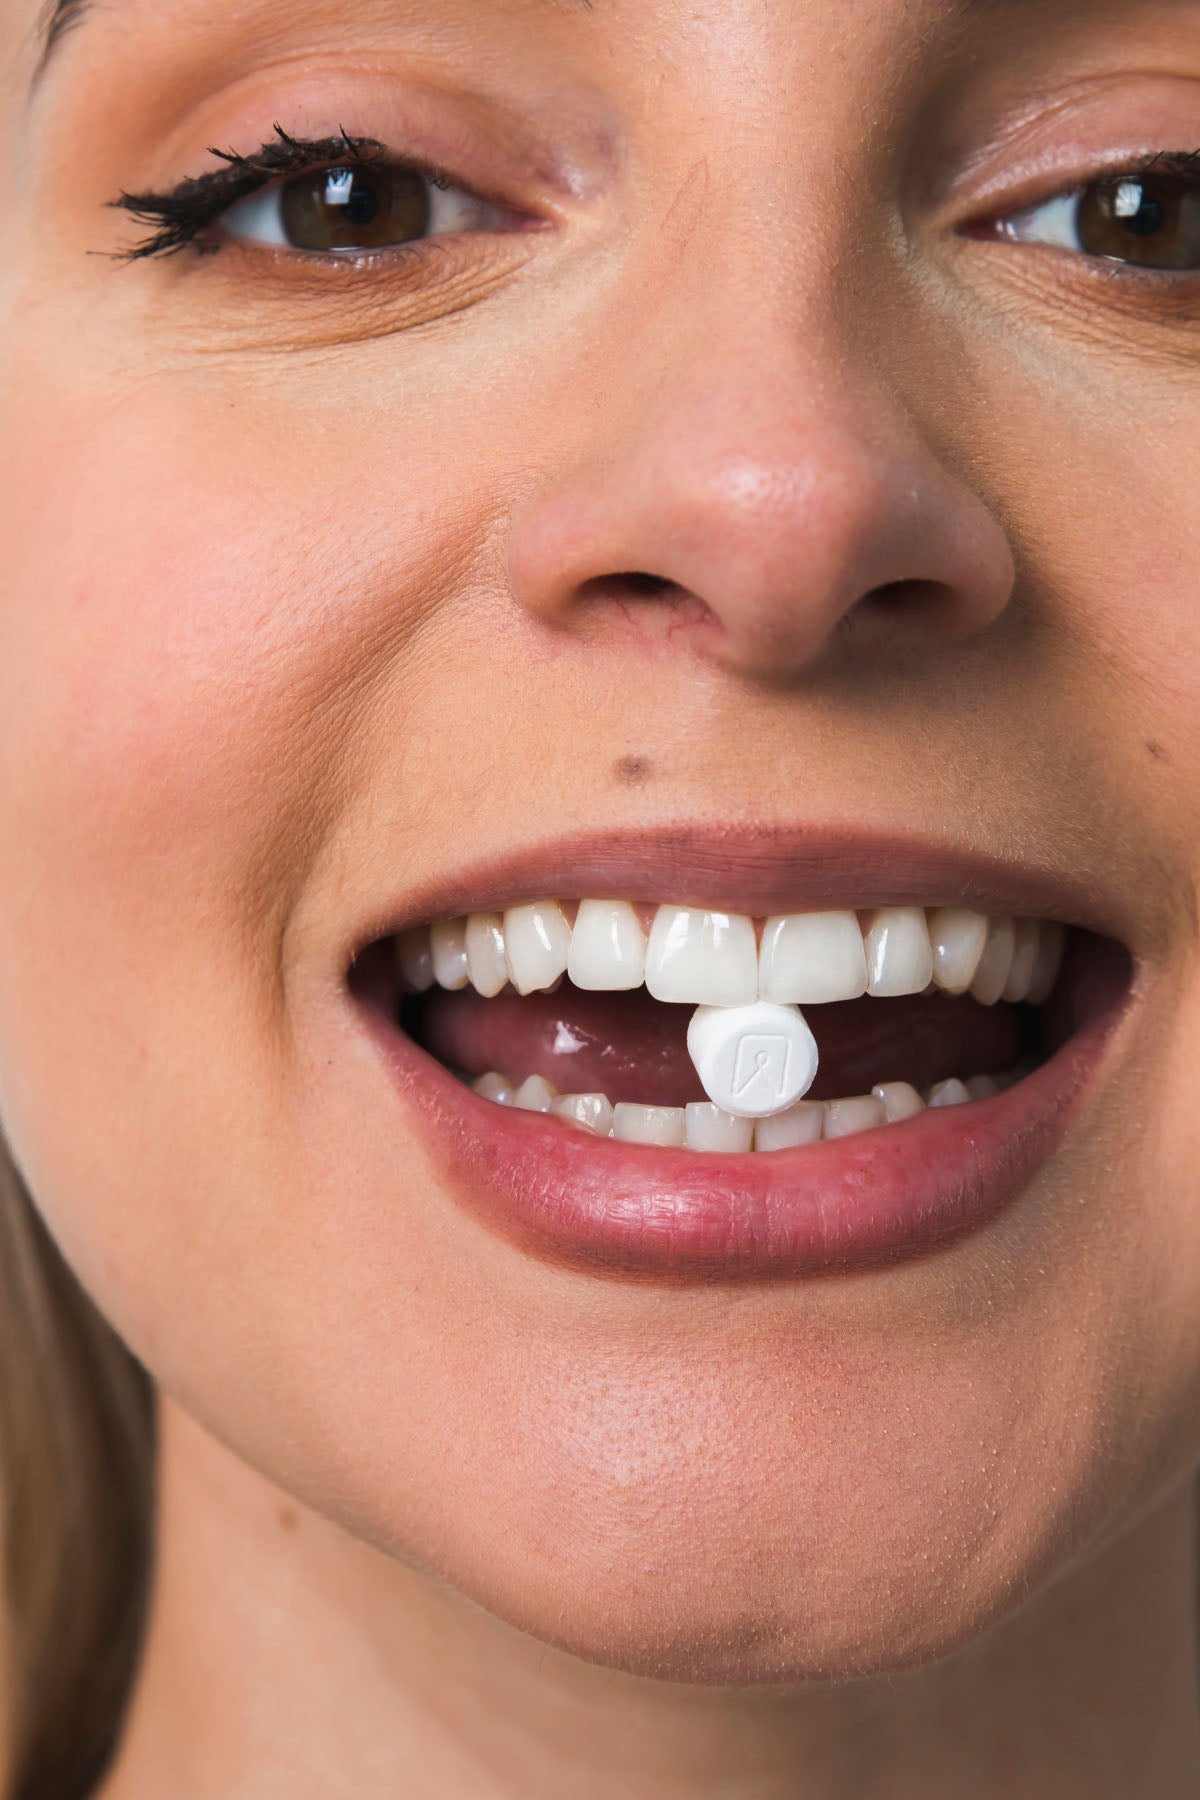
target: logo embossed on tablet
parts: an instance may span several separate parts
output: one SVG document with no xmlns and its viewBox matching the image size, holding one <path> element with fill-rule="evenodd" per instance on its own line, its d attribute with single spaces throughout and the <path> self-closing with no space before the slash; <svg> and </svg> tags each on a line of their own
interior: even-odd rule
<svg viewBox="0 0 1200 1800">
<path fill-rule="evenodd" d="M 788 1038 L 778 1035 L 746 1034 L 739 1042 L 733 1074 L 733 1093 L 739 1101 L 764 1097 L 774 1102 L 780 1102 L 787 1094 L 792 1045 Z"/>
</svg>

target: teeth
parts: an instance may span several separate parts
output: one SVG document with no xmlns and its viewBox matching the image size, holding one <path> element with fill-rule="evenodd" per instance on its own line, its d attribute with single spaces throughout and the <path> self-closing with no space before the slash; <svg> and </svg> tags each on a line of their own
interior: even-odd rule
<svg viewBox="0 0 1200 1800">
<path fill-rule="evenodd" d="M 764 927 L 759 962 L 761 999 L 779 1004 L 820 1004 L 855 999 L 867 992 L 867 964 L 862 935 L 856 915 L 851 912 L 830 912 L 772 917 Z"/>
<path fill-rule="evenodd" d="M 951 994 L 965 994 L 974 978 L 987 943 L 989 922 L 984 916 L 965 909 L 939 909 L 929 918 L 929 931 L 934 959 L 934 980 L 938 987 Z"/>
<path fill-rule="evenodd" d="M 650 1146 L 687 1149 L 700 1153 L 745 1154 L 751 1150 L 769 1153 L 842 1138 L 914 1118 L 926 1108 L 939 1109 L 991 1098 L 1009 1088 L 1038 1065 L 1028 1058 L 1004 1075 L 972 1077 L 968 1082 L 952 1079 L 934 1085 L 925 1101 L 909 1083 L 895 1082 L 876 1085 L 871 1094 L 826 1102 L 802 1102 L 772 1117 L 755 1121 L 738 1118 L 707 1101 L 679 1108 L 610 1103 L 604 1094 L 558 1096 L 552 1084 L 538 1076 L 530 1076 L 518 1087 L 500 1073 L 487 1073 L 469 1082 L 475 1092 L 497 1104 L 560 1117 L 599 1137 Z"/>
<path fill-rule="evenodd" d="M 1015 945 L 1015 930 L 1012 918 L 1000 918 L 990 921 L 988 941 L 970 989 L 971 995 L 982 1004 L 991 1006 L 1001 998 L 1010 973 Z"/>
<path fill-rule="evenodd" d="M 924 992 L 933 978 L 934 958 L 924 910 L 917 908 L 885 908 L 876 913 L 866 937 L 866 951 L 868 970 L 868 991 L 872 996 L 893 997 Z"/>
<path fill-rule="evenodd" d="M 874 1129 L 888 1123 L 884 1102 L 873 1095 L 826 1102 L 824 1135 L 828 1139 L 834 1139 Z"/>
<path fill-rule="evenodd" d="M 467 923 L 465 938 L 470 983 L 484 997 L 495 997 L 508 982 L 503 925 L 500 915 L 492 913 L 472 914 Z"/>
<path fill-rule="evenodd" d="M 1022 919 L 1016 922 L 1014 930 L 1014 949 L 1009 975 L 1002 993 L 1003 1000 L 1011 1003 L 1022 1002 L 1027 998 L 1036 966 L 1040 940 L 1039 924 L 1036 920 Z"/>
<path fill-rule="evenodd" d="M 883 1104 L 887 1123 L 901 1122 L 916 1115 L 925 1110 L 925 1102 L 915 1088 L 903 1081 L 878 1085 L 872 1089 L 872 1096 Z"/>
<path fill-rule="evenodd" d="M 616 1139 L 626 1142 L 665 1147 L 683 1147 L 685 1137 L 685 1112 L 683 1108 L 675 1108 L 618 1104 L 614 1110 L 613 1134 Z"/>
<path fill-rule="evenodd" d="M 549 1112 L 557 1095 L 555 1088 L 538 1075 L 530 1075 L 516 1090 L 512 1104 L 516 1109 L 538 1112 Z"/>
<path fill-rule="evenodd" d="M 966 1088 L 971 1100 L 978 1101 L 994 1097 L 1002 1091 L 999 1083 L 995 1078 L 987 1076 L 977 1076 L 967 1081 Z"/>
<path fill-rule="evenodd" d="M 571 929 L 558 903 L 551 900 L 511 908 L 504 914 L 503 935 L 508 972 L 514 986 L 522 996 L 551 986 L 566 972 L 571 942 Z"/>
<path fill-rule="evenodd" d="M 755 1126 L 755 1147 L 758 1152 L 787 1149 L 816 1142 L 823 1136 L 826 1106 L 818 1102 L 801 1102 L 787 1111 L 770 1118 L 758 1121 Z"/>
<path fill-rule="evenodd" d="M 646 954 L 645 985 L 652 996 L 662 1001 L 726 1007 L 752 1004 L 758 997 L 758 952 L 753 924 L 749 917 L 663 905 L 656 913 Z"/>
<path fill-rule="evenodd" d="M 1042 921 L 1039 926 L 1039 950 L 1027 998 L 1033 1005 L 1041 1005 L 1049 996 L 1057 980 L 1061 967 L 1065 945 L 1065 928 L 1059 923 Z"/>
<path fill-rule="evenodd" d="M 472 1083 L 473 1089 L 477 1094 L 498 1104 L 511 1106 L 514 1102 L 515 1092 L 514 1086 L 498 1073 L 488 1073 L 481 1076 Z"/>
<path fill-rule="evenodd" d="M 399 969 L 407 991 L 422 993 L 435 983 L 453 991 L 470 984 L 490 998 L 510 980 L 519 993 L 553 992 L 566 976 L 581 990 L 621 992 L 644 985 L 657 1000 L 732 1008 L 762 1001 L 778 1005 L 830 1004 L 870 995 L 883 998 L 940 990 L 953 996 L 969 992 L 984 1004 L 1046 1001 L 1059 975 L 1066 931 L 1057 923 L 987 917 L 964 908 L 883 908 L 872 914 L 865 937 L 854 912 L 846 911 L 771 916 L 764 924 L 760 948 L 754 922 L 746 916 L 670 906 L 657 909 L 648 941 L 633 904 L 611 900 L 582 900 L 572 929 L 560 902 L 549 900 L 406 930 L 395 941 Z"/>
<path fill-rule="evenodd" d="M 689 1149 L 704 1152 L 742 1153 L 750 1151 L 754 1136 L 754 1121 L 735 1117 L 710 1103 L 692 1103 L 685 1108 L 685 1142 Z"/>
<path fill-rule="evenodd" d="M 568 1119 L 598 1136 L 609 1137 L 612 1128 L 614 1108 L 603 1094 L 564 1096 L 554 1099 L 549 1109 L 552 1114 Z"/>
<path fill-rule="evenodd" d="M 468 986 L 469 974 L 466 940 L 466 921 L 462 919 L 435 922 L 430 932 L 432 966 L 437 984 L 447 990 L 456 991 Z"/>
<path fill-rule="evenodd" d="M 625 902 L 585 900 L 580 904 L 571 939 L 567 970 L 570 979 L 576 987 L 588 991 L 627 991 L 643 984 L 646 955 L 646 938 L 633 906 Z"/>
<path fill-rule="evenodd" d="M 436 979 L 431 948 L 429 928 L 424 926 L 403 932 L 397 940 L 397 956 L 402 977 L 410 990 L 416 993 L 426 992 L 434 985 Z"/>
</svg>

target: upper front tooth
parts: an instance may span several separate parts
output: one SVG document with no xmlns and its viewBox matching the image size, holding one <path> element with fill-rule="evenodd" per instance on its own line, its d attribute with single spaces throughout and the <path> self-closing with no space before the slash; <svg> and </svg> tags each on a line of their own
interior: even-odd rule
<svg viewBox="0 0 1200 1800">
<path fill-rule="evenodd" d="M 987 942 L 989 922 L 985 916 L 965 909 L 948 908 L 935 911 L 929 919 L 929 931 L 934 957 L 934 980 L 938 987 L 951 994 L 961 994 L 966 992 L 975 976 Z"/>
<path fill-rule="evenodd" d="M 497 913 L 471 914 L 466 927 L 466 948 L 470 981 L 477 991 L 486 997 L 494 997 L 507 984 L 508 976 L 502 920 Z"/>
<path fill-rule="evenodd" d="M 872 996 L 891 997 L 924 992 L 933 977 L 933 954 L 924 910 L 919 908 L 884 908 L 876 912 L 866 938 L 868 991 Z"/>
<path fill-rule="evenodd" d="M 645 976 L 646 938 L 633 906 L 629 902 L 585 900 L 580 903 L 571 939 L 567 970 L 570 979 L 576 987 L 590 991 L 623 991 L 640 987 Z"/>
<path fill-rule="evenodd" d="M 774 917 L 768 920 L 763 933 L 760 957 L 760 990 L 762 999 L 779 1004 L 816 1004 L 856 999 L 867 992 L 867 963 L 861 930 L 854 912 L 825 912 Z"/>
<path fill-rule="evenodd" d="M 754 927 L 749 917 L 662 905 L 654 918 L 646 956 L 645 985 L 653 997 L 663 1001 L 716 1006 L 736 1006 L 753 1003 L 758 997 L 758 956 Z"/>
<path fill-rule="evenodd" d="M 513 907 L 506 911 L 503 922 L 504 947 L 509 975 L 515 988 L 523 995 L 549 987 L 566 971 L 572 934 L 565 916 L 556 902 L 551 900 Z"/>
<path fill-rule="evenodd" d="M 460 919 L 437 921 L 432 925 L 430 935 L 433 971 L 438 985 L 452 991 L 464 988 L 468 984 L 469 974 L 466 941 L 466 920 Z"/>
<path fill-rule="evenodd" d="M 1015 943 L 1015 932 L 1012 918 L 1004 917 L 990 921 L 988 942 L 970 989 L 971 995 L 983 1005 L 994 1005 L 1001 997 L 1010 973 Z"/>
</svg>

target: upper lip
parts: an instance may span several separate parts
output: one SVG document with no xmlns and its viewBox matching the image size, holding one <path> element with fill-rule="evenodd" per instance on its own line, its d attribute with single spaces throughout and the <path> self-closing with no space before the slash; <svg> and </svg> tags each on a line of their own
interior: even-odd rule
<svg viewBox="0 0 1200 1800">
<path fill-rule="evenodd" d="M 702 822 L 695 819 L 638 828 L 629 827 L 551 837 L 504 855 L 486 857 L 408 888 L 401 897 L 383 901 L 374 915 L 361 922 L 346 950 L 346 963 L 369 943 L 415 925 L 541 898 L 619 898 L 646 903 L 664 902 L 760 917 L 826 907 L 868 908 L 888 905 L 965 906 L 989 914 L 1053 919 L 1133 943 L 1134 924 L 1113 894 L 1101 891 L 1096 880 L 1062 867 L 1031 866 L 1004 855 L 991 855 L 908 833 L 787 823 Z"/>
</svg>

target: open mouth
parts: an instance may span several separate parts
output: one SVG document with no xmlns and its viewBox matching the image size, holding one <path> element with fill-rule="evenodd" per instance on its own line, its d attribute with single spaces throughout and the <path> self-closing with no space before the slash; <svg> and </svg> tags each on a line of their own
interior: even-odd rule
<svg viewBox="0 0 1200 1800">
<path fill-rule="evenodd" d="M 1061 1133 L 1069 1100 L 1080 1090 L 1131 987 L 1132 958 L 1116 940 L 1055 920 L 950 906 L 847 907 L 760 916 L 604 897 L 525 899 L 428 921 L 374 939 L 354 958 L 350 989 L 387 1044 L 406 1091 L 436 1117 L 435 1144 L 456 1184 L 509 1235 L 550 1255 L 642 1273 L 800 1273 L 937 1243 L 979 1221 L 1025 1184 Z M 761 1007 L 801 1018 L 816 1043 L 817 1073 L 799 1099 L 771 1086 L 775 1038 L 757 1036 L 756 1101 L 742 1105 L 728 1085 L 717 1098 L 688 1034 L 699 1009 L 732 1018 Z"/>
</svg>

